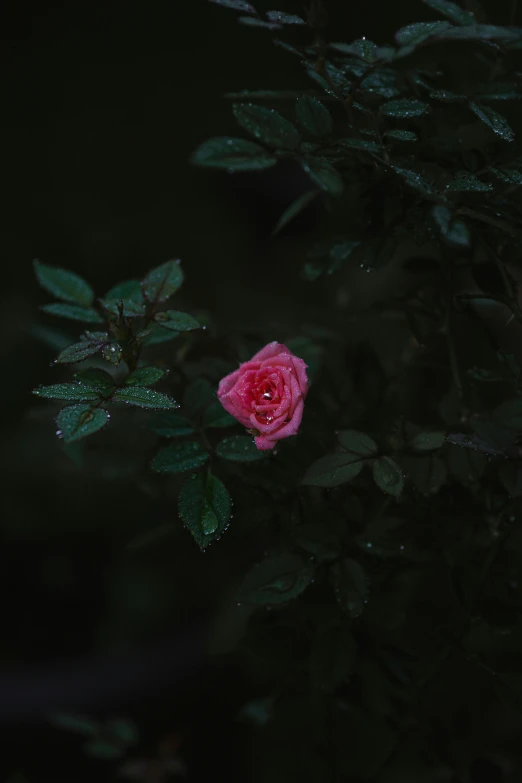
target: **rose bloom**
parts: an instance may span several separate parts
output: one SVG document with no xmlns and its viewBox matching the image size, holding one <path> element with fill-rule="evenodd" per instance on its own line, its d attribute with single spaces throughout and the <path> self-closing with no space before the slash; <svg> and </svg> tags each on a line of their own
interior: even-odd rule
<svg viewBox="0 0 522 783">
<path fill-rule="evenodd" d="M 297 434 L 302 418 L 305 400 L 309 386 L 306 371 L 307 366 L 303 360 L 293 355 L 285 345 L 275 342 L 271 342 L 233 372 L 219 381 L 218 398 L 225 409 L 249 430 L 254 431 L 256 447 L 261 450 L 272 449 L 279 440 Z"/>
</svg>

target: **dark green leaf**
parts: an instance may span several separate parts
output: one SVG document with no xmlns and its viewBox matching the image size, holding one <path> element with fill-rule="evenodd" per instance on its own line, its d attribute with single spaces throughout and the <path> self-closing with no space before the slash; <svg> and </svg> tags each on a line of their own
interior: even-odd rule
<svg viewBox="0 0 522 783">
<path fill-rule="evenodd" d="M 102 302 L 105 309 L 113 315 L 119 315 L 119 305 L 123 303 L 123 314 L 127 317 L 139 317 L 145 315 L 145 306 L 143 300 L 143 295 L 140 283 L 136 280 L 129 280 L 121 282 L 110 289 L 105 296 Z"/>
<path fill-rule="evenodd" d="M 276 164 L 277 159 L 258 144 L 244 139 L 224 137 L 216 137 L 206 141 L 197 149 L 192 158 L 192 162 L 196 165 L 210 168 L 225 169 L 231 173 L 237 171 L 248 171 L 265 169 Z"/>
<path fill-rule="evenodd" d="M 516 83 L 512 82 L 489 82 L 475 87 L 474 92 L 475 97 L 480 100 L 516 100 L 522 97 L 519 89 Z"/>
<path fill-rule="evenodd" d="M 143 280 L 142 287 L 143 292 L 148 301 L 154 303 L 164 302 L 178 290 L 183 282 L 183 274 L 179 260 L 171 260 L 150 271 Z"/>
<path fill-rule="evenodd" d="M 221 6 L 233 9 L 241 12 L 248 13 L 256 14 L 256 9 L 246 0 L 211 0 L 209 1 Z"/>
<path fill-rule="evenodd" d="M 62 268 L 53 266 L 46 265 L 36 259 L 34 262 L 34 268 L 37 279 L 41 286 L 47 291 L 62 300 L 67 302 L 85 307 L 89 307 L 92 303 L 94 299 L 94 292 L 88 283 L 76 274 Z"/>
<path fill-rule="evenodd" d="M 319 191 L 307 191 L 291 203 L 283 213 L 279 219 L 271 235 L 276 235 L 289 223 L 298 215 L 305 210 L 308 205 L 319 195 Z"/>
<path fill-rule="evenodd" d="M 305 23 L 303 19 L 299 16 L 280 11 L 267 11 L 266 15 L 269 21 L 273 23 L 295 25 L 304 25 Z"/>
<path fill-rule="evenodd" d="M 472 25 L 476 24 L 475 16 L 472 12 L 464 10 L 457 4 L 448 0 L 423 0 L 424 3 L 443 15 L 456 24 L 461 25 Z"/>
<path fill-rule="evenodd" d="M 150 386 L 162 379 L 166 375 L 167 371 L 156 367 L 149 366 L 139 368 L 129 375 L 125 380 L 125 386 Z"/>
<path fill-rule="evenodd" d="M 92 387 L 83 386 L 77 383 L 64 383 L 47 386 L 40 386 L 33 390 L 33 394 L 44 398 L 74 401 L 83 401 L 96 400 L 100 397 Z"/>
<path fill-rule="evenodd" d="M 359 474 L 364 464 L 364 460 L 349 453 L 344 452 L 342 453 L 336 453 L 324 456 L 312 464 L 304 476 L 302 484 L 310 486 L 329 487 L 339 486 L 351 480 Z"/>
<path fill-rule="evenodd" d="M 401 469 L 394 460 L 389 457 L 381 457 L 374 462 L 373 469 L 373 477 L 378 487 L 386 493 L 398 498 L 401 494 L 404 486 L 404 478 Z"/>
<path fill-rule="evenodd" d="M 315 569 L 304 561 L 299 555 L 280 555 L 266 559 L 249 571 L 239 592 L 238 599 L 241 602 L 254 605 L 268 605 L 285 603 L 295 598 L 303 592 L 313 580 Z"/>
<path fill-rule="evenodd" d="M 480 105 L 474 102 L 470 102 L 469 107 L 480 120 L 490 127 L 493 132 L 508 142 L 514 141 L 515 133 L 505 118 L 492 108 Z"/>
<path fill-rule="evenodd" d="M 154 325 L 151 331 L 147 334 L 140 338 L 143 345 L 154 345 L 172 341 L 178 337 L 180 333 L 176 332 L 172 330 L 163 328 L 164 326 Z"/>
<path fill-rule="evenodd" d="M 398 30 L 395 35 L 395 39 L 400 46 L 416 46 L 428 38 L 447 29 L 451 26 L 449 22 L 443 21 L 435 22 L 423 22 L 410 24 Z"/>
<path fill-rule="evenodd" d="M 160 450 L 150 465 L 154 471 L 162 473 L 180 473 L 189 470 L 195 470 L 209 460 L 209 456 L 198 441 L 190 441 L 177 444 L 171 444 Z"/>
<path fill-rule="evenodd" d="M 343 430 L 338 433 L 338 439 L 341 446 L 349 452 L 363 458 L 368 458 L 374 456 L 378 451 L 378 447 L 374 440 L 365 433 L 353 430 Z"/>
<path fill-rule="evenodd" d="M 76 380 L 84 386 L 89 386 L 104 394 L 110 392 L 114 387 L 114 381 L 111 375 L 104 370 L 91 368 L 80 371 L 74 375 L 75 380 Z"/>
<path fill-rule="evenodd" d="M 344 138 L 335 142 L 340 149 L 353 149 L 360 150 L 372 153 L 381 153 L 382 151 L 380 145 L 373 141 L 365 139 L 351 138 Z"/>
<path fill-rule="evenodd" d="M 445 441 L 445 433 L 433 431 L 434 432 L 421 432 L 416 435 L 410 440 L 409 445 L 414 449 L 418 451 L 429 451 L 441 448 Z"/>
<path fill-rule="evenodd" d="M 381 112 L 387 116 L 405 119 L 420 117 L 426 113 L 430 108 L 428 104 L 417 100 L 405 99 L 398 99 L 389 101 L 381 106 Z"/>
<path fill-rule="evenodd" d="M 191 315 L 179 311 L 171 310 L 158 313 L 155 317 L 155 321 L 161 325 L 164 329 L 171 330 L 178 332 L 185 332 L 201 328 L 201 324 Z"/>
<path fill-rule="evenodd" d="M 127 388 L 120 388 L 113 394 L 112 401 L 115 402 L 124 403 L 144 408 L 163 410 L 179 408 L 179 404 L 172 398 L 164 394 L 145 387 L 135 386 L 130 386 Z"/>
<path fill-rule="evenodd" d="M 321 137 L 327 136 L 332 132 L 333 122 L 331 115 L 327 108 L 318 100 L 312 97 L 305 96 L 298 99 L 296 106 L 296 116 L 299 123 L 307 132 L 314 136 Z"/>
<path fill-rule="evenodd" d="M 86 323 L 103 323 L 103 320 L 95 309 L 66 303 L 53 303 L 41 307 L 42 311 L 48 314 L 79 321 Z"/>
<path fill-rule="evenodd" d="M 364 569 L 358 562 L 350 558 L 345 559 L 333 565 L 331 571 L 332 583 L 337 601 L 342 609 L 352 618 L 358 617 L 362 613 L 368 593 L 368 579 Z"/>
<path fill-rule="evenodd" d="M 114 759 L 121 758 L 125 753 L 125 749 L 119 746 L 119 745 L 103 739 L 95 739 L 85 744 L 83 750 L 89 756 L 99 759 Z"/>
<path fill-rule="evenodd" d="M 482 182 L 478 177 L 471 173 L 466 171 L 457 171 L 454 176 L 453 180 L 447 185 L 447 190 L 460 191 L 468 191 L 481 192 L 490 191 L 493 189 L 490 184 Z"/>
<path fill-rule="evenodd" d="M 344 182 L 341 176 L 330 162 L 319 158 L 309 158 L 300 162 L 305 172 L 309 175 L 313 182 L 326 192 L 335 197 L 342 195 L 344 188 Z"/>
<path fill-rule="evenodd" d="M 266 21 L 258 17 L 252 17 L 250 16 L 246 17 L 242 16 L 237 20 L 242 24 L 248 26 L 262 28 L 270 30 L 279 30 L 282 26 L 279 24 Z"/>
<path fill-rule="evenodd" d="M 227 527 L 230 520 L 232 503 L 229 493 L 223 483 L 209 472 L 207 475 L 197 474 L 190 477 L 181 489 L 178 503 L 179 513 L 194 539 L 201 549 L 205 549 L 213 540 L 218 539 Z"/>
<path fill-rule="evenodd" d="M 267 457 L 266 451 L 258 450 L 253 439 L 250 436 L 234 436 L 228 437 L 221 441 L 216 448 L 216 452 L 217 456 L 230 461 L 243 462 L 250 462 L 265 458 Z"/>
<path fill-rule="evenodd" d="M 425 194 L 428 194 L 432 192 L 430 184 L 421 175 L 414 171 L 408 170 L 394 165 L 394 169 L 401 177 L 408 186 Z"/>
<path fill-rule="evenodd" d="M 233 104 L 233 111 L 237 121 L 243 128 L 257 139 L 276 149 L 295 149 L 300 141 L 300 135 L 295 126 L 274 110 L 252 104 Z"/>
<path fill-rule="evenodd" d="M 441 89 L 430 92 L 430 97 L 436 100 L 446 103 L 457 103 L 467 101 L 466 96 L 460 95 L 448 90 Z"/>
<path fill-rule="evenodd" d="M 361 38 L 349 44 L 341 42 L 337 42 L 330 44 L 333 49 L 347 55 L 351 55 L 357 57 L 370 64 L 376 61 L 378 52 L 378 48 L 376 44 L 366 38 Z"/>
<path fill-rule="evenodd" d="M 456 247 L 468 247 L 470 243 L 470 235 L 469 230 L 464 222 L 458 219 L 452 220 L 452 216 L 450 210 L 446 207 L 441 205 L 433 206 L 432 215 L 441 232 L 442 237 L 449 246 Z"/>
<path fill-rule="evenodd" d="M 356 646 L 354 638 L 348 628 L 342 626 L 329 628 L 314 636 L 310 657 L 310 673 L 312 685 L 315 689 L 330 693 L 349 679 L 354 669 L 356 653 Z"/>
<path fill-rule="evenodd" d="M 222 428 L 232 426 L 238 423 L 223 407 L 219 401 L 214 401 L 206 410 L 203 419 L 203 428 Z"/>
<path fill-rule="evenodd" d="M 109 418 L 108 412 L 101 408 L 93 408 L 86 404 L 79 404 L 67 407 L 61 410 L 58 414 L 56 420 L 58 431 L 61 435 L 66 443 L 81 439 L 101 429 L 108 422 Z"/>
<path fill-rule="evenodd" d="M 403 130 L 398 129 L 394 130 L 388 131 L 385 134 L 386 138 L 389 138 L 400 141 L 416 141 L 418 137 L 414 132 Z"/>
<path fill-rule="evenodd" d="M 104 725 L 103 730 L 104 734 L 109 735 L 125 745 L 131 745 L 137 742 L 139 737 L 137 729 L 134 723 L 126 719 L 118 718 L 116 719 L 110 720 Z"/>
<path fill-rule="evenodd" d="M 93 355 L 101 350 L 104 343 L 84 341 L 67 347 L 60 353 L 55 361 L 58 363 L 74 363 L 82 361 L 88 357 Z"/>
<path fill-rule="evenodd" d="M 61 713 L 54 713 L 49 716 L 49 720 L 52 725 L 59 728 L 76 732 L 85 736 L 94 736 L 98 734 L 99 730 L 99 725 L 95 722 L 83 716 Z"/>
<path fill-rule="evenodd" d="M 160 414 L 153 418 L 149 424 L 149 429 L 159 435 L 169 438 L 179 437 L 194 433 L 194 428 L 189 420 L 182 416 L 180 413 L 168 412 Z"/>
<path fill-rule="evenodd" d="M 488 170 L 506 184 L 522 185 L 522 164 L 519 164 L 515 167 L 505 166 L 501 168 L 490 167 Z"/>
</svg>

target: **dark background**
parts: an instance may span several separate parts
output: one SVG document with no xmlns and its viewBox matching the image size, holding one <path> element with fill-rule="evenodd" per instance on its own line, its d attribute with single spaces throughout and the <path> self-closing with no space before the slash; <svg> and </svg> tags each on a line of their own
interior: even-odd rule
<svg viewBox="0 0 522 783">
<path fill-rule="evenodd" d="M 225 92 L 246 88 L 297 88 L 306 84 L 297 60 L 271 45 L 269 32 L 240 27 L 233 12 L 200 0 L 141 2 L 122 0 L 23 3 L 8 0 L 1 10 L 2 194 L 0 249 L 3 269 L 0 315 L 1 402 L 3 410 L 1 520 L 2 642 L 0 652 L 1 781 L 19 768 L 30 781 L 78 781 L 111 778 L 115 765 L 86 759 L 76 737 L 49 727 L 45 716 L 53 710 L 134 717 L 143 733 L 143 753 L 153 752 L 161 734 L 176 730 L 185 737 L 181 753 L 197 781 L 215 773 L 249 779 L 249 732 L 233 718 L 256 687 L 231 659 L 204 654 L 216 623 L 227 638 L 226 606 L 235 580 L 253 553 L 243 553 L 241 536 L 230 535 L 203 556 L 186 536 L 134 558 L 125 547 L 137 532 L 170 522 L 176 514 L 168 496 L 151 500 L 133 457 L 115 467 L 118 433 L 94 447 L 86 467 L 77 467 L 54 436 L 51 406 L 30 397 L 35 384 L 55 382 L 57 371 L 49 367 L 60 341 L 77 333 L 37 311 L 47 299 L 33 281 L 32 258 L 72 269 L 89 279 L 99 295 L 120 279 L 134 277 L 172 257 L 181 257 L 187 277 L 181 303 L 210 312 L 221 337 L 271 320 L 278 340 L 298 331 L 303 312 L 324 310 L 296 274 L 321 215 L 313 212 L 279 240 L 269 239 L 277 217 L 306 184 L 300 172 L 280 168 L 254 176 L 226 177 L 190 167 L 189 157 L 204 138 L 236 132 Z M 330 38 L 350 41 L 363 35 L 384 44 L 401 24 L 436 18 L 421 2 L 331 2 Z M 492 22 L 507 23 L 511 2 L 490 3 Z M 302 12 L 302 3 L 288 0 L 280 10 Z M 272 0 L 257 8 L 274 8 Z"/>
</svg>

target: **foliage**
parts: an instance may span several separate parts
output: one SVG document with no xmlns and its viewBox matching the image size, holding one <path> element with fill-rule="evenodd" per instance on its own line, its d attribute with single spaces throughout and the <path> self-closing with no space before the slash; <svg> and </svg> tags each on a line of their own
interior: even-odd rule
<svg viewBox="0 0 522 783">
<path fill-rule="evenodd" d="M 58 435 L 68 444 L 98 434 L 119 402 L 146 410 L 139 424 L 150 438 L 151 505 L 165 486 L 180 519 L 166 533 L 191 537 L 202 550 L 216 540 L 239 542 L 233 604 L 248 612 L 237 653 L 263 693 L 244 706 L 240 718 L 255 724 L 268 751 L 257 779 L 271 781 L 282 767 L 282 737 L 294 751 L 285 780 L 479 781 L 473 751 L 458 753 L 448 721 L 458 714 L 469 727 L 471 707 L 498 710 L 505 701 L 521 710 L 522 569 L 522 387 L 518 347 L 522 326 L 522 301 L 518 289 L 522 240 L 520 122 L 522 29 L 489 20 L 450 0 L 425 0 L 419 7 L 429 18 L 401 27 L 390 42 L 329 40 L 322 2 L 312 2 L 303 17 L 281 11 L 263 13 L 244 0 L 211 0 L 237 13 L 247 36 L 257 27 L 300 63 L 308 87 L 233 93 L 231 111 L 238 133 L 203 140 L 191 157 L 195 166 L 253 178 L 301 170 L 308 179 L 302 192 L 288 202 L 272 233 L 292 253 L 292 227 L 320 204 L 321 226 L 303 260 L 300 277 L 314 306 L 291 348 L 308 363 L 311 384 L 300 435 L 280 443 L 276 453 L 258 452 L 251 437 L 216 402 L 217 383 L 229 370 L 230 344 L 216 332 L 211 346 L 197 317 L 169 308 L 184 279 L 180 265 L 172 260 L 150 271 L 141 282 L 124 280 L 97 301 L 91 286 L 74 273 L 35 262 L 38 283 L 60 301 L 43 307 L 45 313 L 97 325 L 59 353 L 54 365 L 83 363 L 72 378 L 36 388 L 36 396 L 71 402 L 57 414 Z M 166 380 L 166 367 L 142 362 L 142 356 L 165 339 L 180 342 L 170 393 L 149 388 Z M 233 345 L 244 361 L 269 338 L 253 320 Z M 448 666 L 463 674 L 462 695 L 443 688 Z M 360 305 L 349 292 L 362 278 L 374 294 Z M 500 770 L 499 755 L 489 751 L 489 762 Z"/>
</svg>

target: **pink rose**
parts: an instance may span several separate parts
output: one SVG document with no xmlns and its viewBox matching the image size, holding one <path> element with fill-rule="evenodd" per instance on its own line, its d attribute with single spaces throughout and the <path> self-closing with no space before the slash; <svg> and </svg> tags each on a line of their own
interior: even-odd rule
<svg viewBox="0 0 522 783">
<path fill-rule="evenodd" d="M 303 415 L 304 403 L 308 390 L 308 382 L 305 362 L 291 353 L 285 345 L 272 341 L 235 371 L 222 379 L 219 384 L 218 398 L 225 409 L 235 418 L 248 429 L 255 431 L 255 442 L 258 449 L 263 450 L 272 449 L 280 439 L 297 434 Z"/>
</svg>

